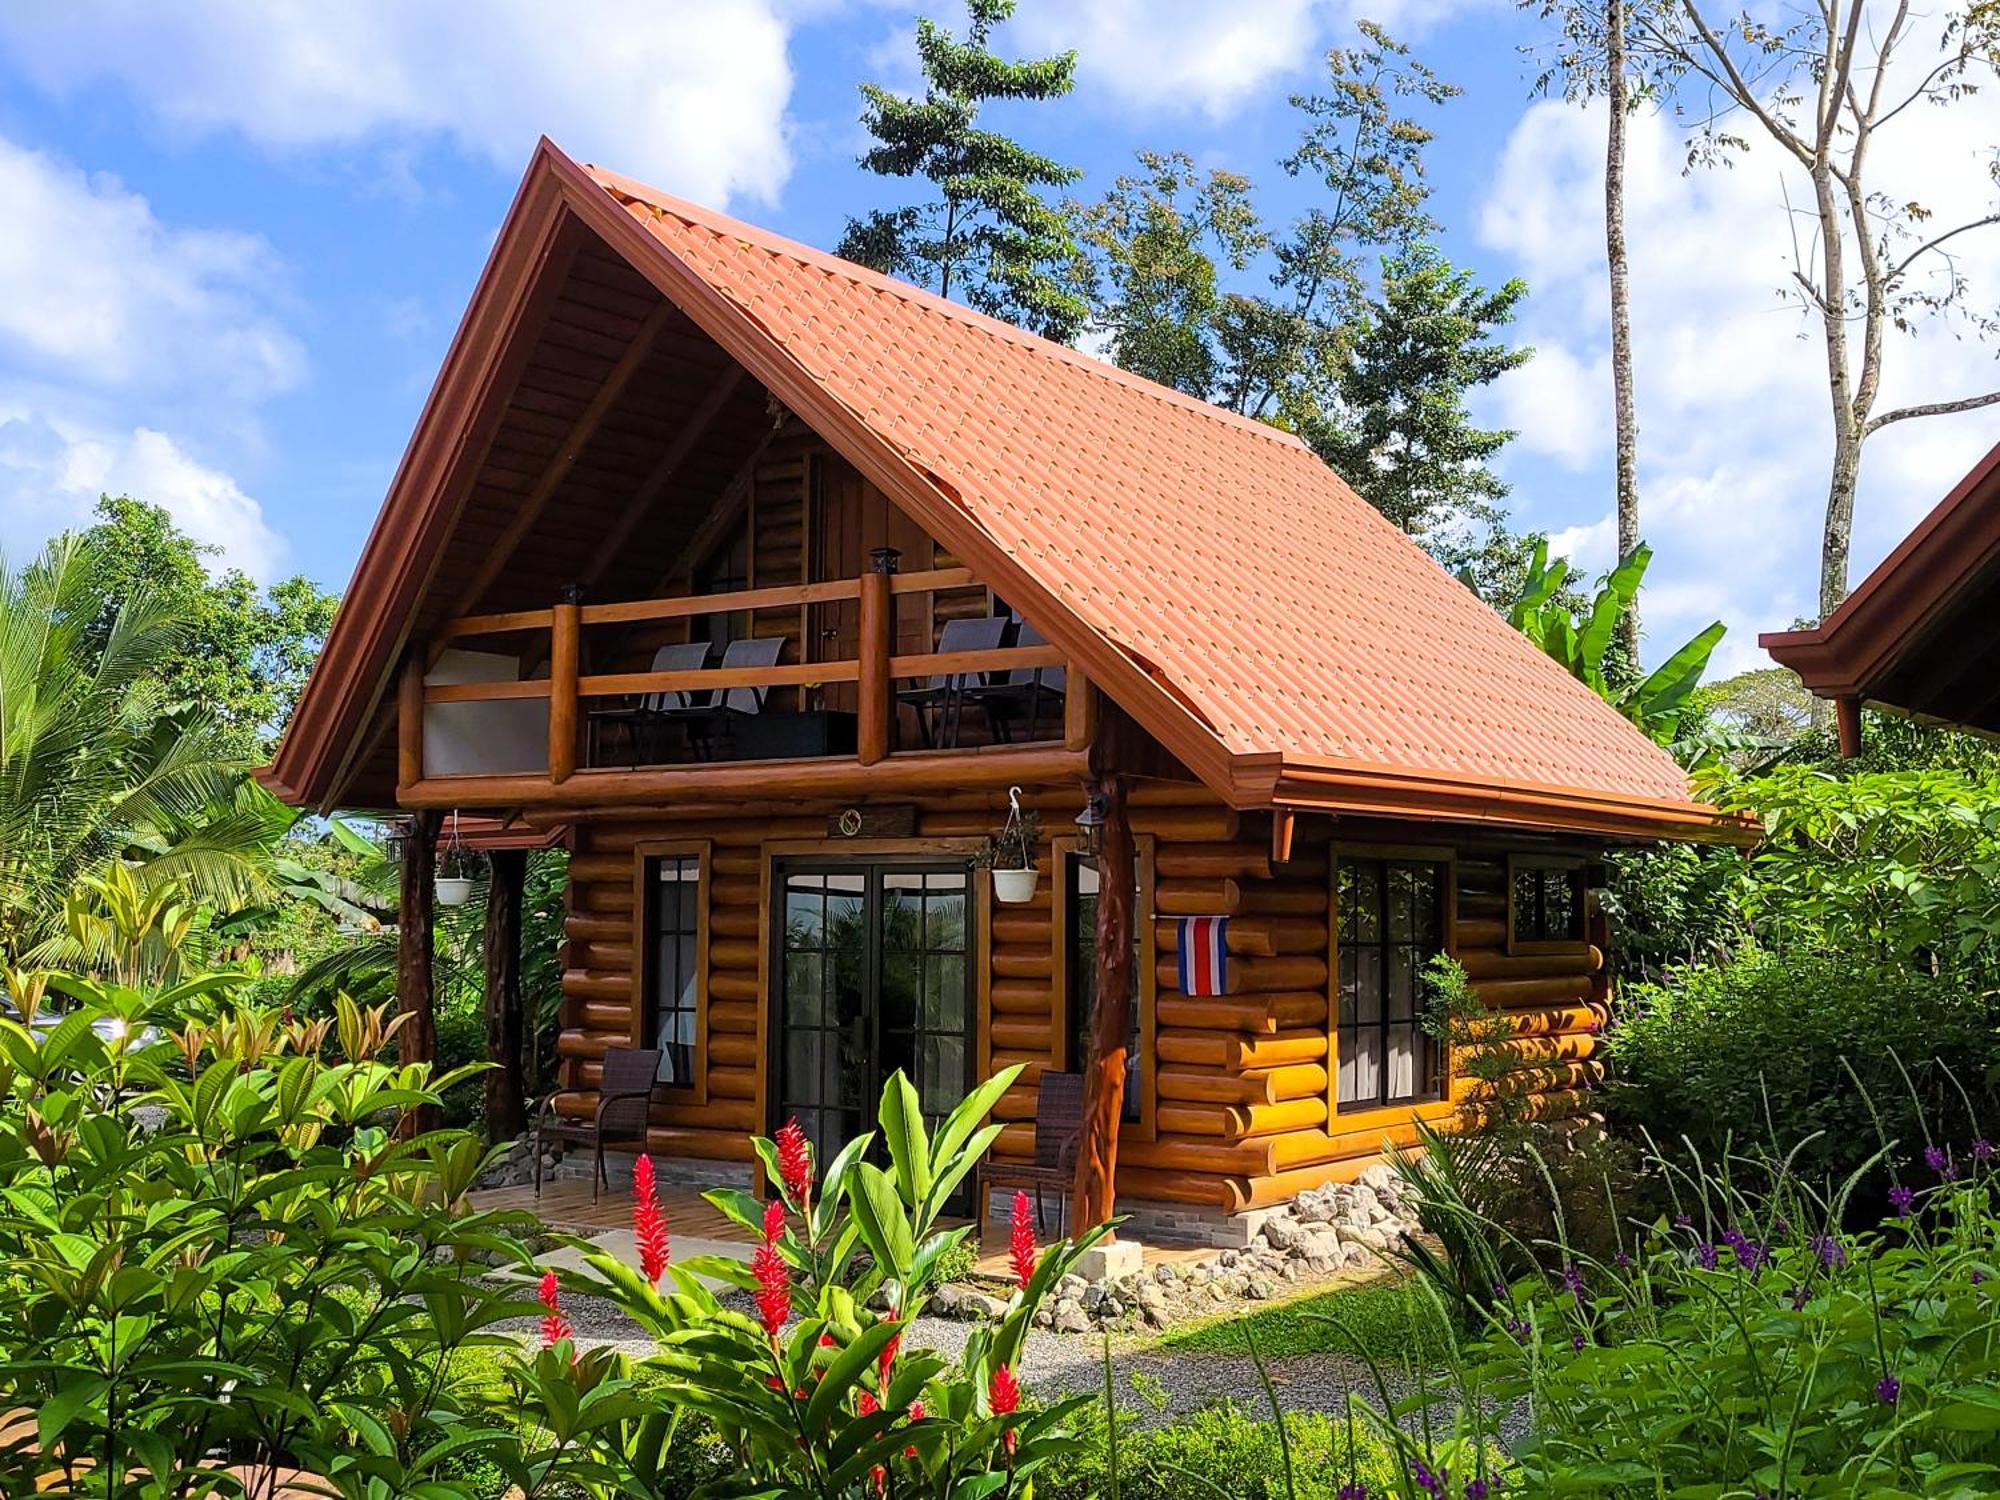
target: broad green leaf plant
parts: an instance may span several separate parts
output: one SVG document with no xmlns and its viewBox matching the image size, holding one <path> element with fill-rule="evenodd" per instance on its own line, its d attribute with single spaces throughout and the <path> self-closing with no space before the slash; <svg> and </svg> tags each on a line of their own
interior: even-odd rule
<svg viewBox="0 0 2000 1500">
<path fill-rule="evenodd" d="M 1568 559 L 1550 557 L 1546 537 L 1538 538 L 1518 597 L 1503 611 L 1511 624 L 1657 742 L 1668 746 L 1678 741 L 1687 705 L 1727 627 L 1715 621 L 1668 656 L 1655 670 L 1640 677 L 1634 662 L 1632 681 L 1617 682 L 1607 670 L 1607 655 L 1617 636 L 1618 623 L 1633 606 L 1654 553 L 1642 542 L 1605 577 L 1582 613 L 1574 613 L 1562 597 L 1571 575 Z"/>
<path fill-rule="evenodd" d="M 1020 1071 L 1010 1067 L 981 1085 L 930 1131 L 915 1089 L 900 1071 L 883 1088 L 877 1132 L 849 1142 L 820 1173 L 796 1124 L 753 1144 L 778 1196 L 767 1203 L 738 1190 L 711 1190 L 708 1201 L 762 1241 L 750 1265 L 709 1256 L 635 1267 L 579 1241 L 585 1268 L 558 1278 L 567 1289 L 609 1301 L 654 1338 L 657 1352 L 629 1364 L 591 1352 L 578 1357 L 549 1283 L 551 1346 L 513 1372 L 532 1429 L 515 1480 L 530 1497 L 561 1481 L 595 1495 L 656 1495 L 673 1429 L 689 1413 L 704 1419 L 738 1457 L 738 1471 L 702 1495 L 792 1497 L 1025 1497 L 1040 1466 L 1077 1446 L 1069 1425 L 1085 1397 L 1036 1408 L 1024 1405 L 1016 1371 L 1036 1310 L 1103 1230 L 1051 1246 L 1026 1268 L 1002 1318 L 973 1330 L 957 1360 L 903 1342 L 930 1295 L 940 1261 L 972 1231 L 938 1227 L 947 1205 L 1000 1133 L 984 1119 Z M 651 1174 L 642 1172 L 639 1214 L 643 1215 Z M 888 1163 L 868 1159 L 878 1137 Z"/>
<path fill-rule="evenodd" d="M 21 1018 L 0 1021 L 0 1494 L 57 1493 L 122 1500 L 269 1494 L 288 1481 L 351 1500 L 464 1494 L 449 1478 L 455 1454 L 504 1436 L 455 1393 L 452 1372 L 461 1351 L 512 1343 L 494 1325 L 534 1308 L 489 1275 L 493 1265 L 526 1262 L 516 1218 L 468 1209 L 465 1199 L 489 1154 L 465 1131 L 399 1137 L 396 1122 L 455 1080 L 382 1057 L 396 1025 L 342 997 L 334 1019 L 304 1023 L 238 1005 L 239 975 L 204 972 L 162 989 L 56 971 L 0 974 Z M 76 1002 L 59 1019 L 45 1003 L 54 990 Z"/>
</svg>

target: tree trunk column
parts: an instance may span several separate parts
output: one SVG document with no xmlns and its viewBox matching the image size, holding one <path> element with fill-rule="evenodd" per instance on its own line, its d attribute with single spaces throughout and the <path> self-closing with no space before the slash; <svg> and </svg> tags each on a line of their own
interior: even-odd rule
<svg viewBox="0 0 2000 1500">
<path fill-rule="evenodd" d="M 397 994 L 403 1023 L 397 1034 L 398 1054 L 403 1063 L 437 1061 L 437 1045 L 434 1006 L 434 887 L 437 839 L 443 814 L 427 808 L 412 814 L 401 861 L 398 923 Z M 437 1128 L 441 1118 L 436 1106 L 426 1106 L 404 1114 L 400 1127 L 403 1134 Z"/>
<path fill-rule="evenodd" d="M 1073 1191 L 1073 1229 L 1086 1229 L 1106 1222 L 1113 1214 L 1116 1157 L 1125 1086 L 1133 997 L 1133 903 L 1136 880 L 1135 854 L 1122 777 L 1110 773 L 1097 778 L 1090 789 L 1103 802 L 1104 818 L 1099 831 L 1095 1001 L 1091 1018 L 1089 1056 L 1084 1071 L 1083 1121 Z"/>
<path fill-rule="evenodd" d="M 514 1139 L 526 1129 L 523 1059 L 524 1028 L 521 977 L 521 925 L 527 854 L 519 849 L 492 852 L 483 943 L 486 1044 L 488 1061 L 493 1065 L 485 1074 L 485 1109 L 489 1140 L 496 1142 Z"/>
</svg>

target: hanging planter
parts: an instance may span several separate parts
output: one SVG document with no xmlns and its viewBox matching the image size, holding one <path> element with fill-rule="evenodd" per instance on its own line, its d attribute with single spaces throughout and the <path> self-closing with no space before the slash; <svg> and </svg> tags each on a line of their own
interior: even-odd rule
<svg viewBox="0 0 2000 1500">
<path fill-rule="evenodd" d="M 439 851 L 434 883 L 435 900 L 440 907 L 453 908 L 465 905 L 471 896 L 474 883 L 470 869 L 471 859 L 459 836 L 458 814 L 455 809 L 451 816 L 450 832 Z"/>
<path fill-rule="evenodd" d="M 1020 905 L 1032 901 L 1038 884 L 1039 873 L 1035 863 L 1035 853 L 1039 835 L 1039 822 L 1036 814 L 1022 809 L 1020 802 L 1021 787 L 1009 788 L 1009 814 L 1001 831 L 992 837 L 974 861 L 990 870 L 995 900 L 1003 904 Z"/>
</svg>

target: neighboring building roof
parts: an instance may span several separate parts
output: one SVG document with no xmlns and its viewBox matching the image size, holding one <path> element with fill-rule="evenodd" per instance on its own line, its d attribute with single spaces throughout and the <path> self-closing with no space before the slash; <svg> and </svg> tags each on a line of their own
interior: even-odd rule
<svg viewBox="0 0 2000 1500">
<path fill-rule="evenodd" d="M 1779 663 L 1798 673 L 1809 691 L 1844 705 L 1843 736 L 1850 739 L 1858 729 L 1858 705 L 1864 701 L 1921 719 L 1953 724 L 1987 733 L 2000 733 L 2000 559 L 2000 444 L 1996 444 L 1865 580 L 1819 626 L 1761 635 L 1760 642 Z"/>
<path fill-rule="evenodd" d="M 582 169 L 544 142 L 515 209 L 546 175 L 569 207 L 771 392 L 1084 665 L 1094 680 L 1197 774 L 1231 800 L 1503 821 L 1624 835 L 1741 836 L 1689 797 L 1685 775 L 1669 756 L 1499 618 L 1289 434 L 1167 389 L 909 286 L 597 169 Z M 281 756 L 273 779 L 302 793 Z M 390 663 L 369 661 L 381 684 Z M 316 708 L 309 688 L 299 722 Z"/>
</svg>

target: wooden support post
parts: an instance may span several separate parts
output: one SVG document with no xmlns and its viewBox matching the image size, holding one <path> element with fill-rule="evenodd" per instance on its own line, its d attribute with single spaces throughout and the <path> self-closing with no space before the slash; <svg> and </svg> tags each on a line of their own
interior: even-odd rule
<svg viewBox="0 0 2000 1500">
<path fill-rule="evenodd" d="M 403 1063 L 437 1061 L 437 1045 L 434 1006 L 434 890 L 437 840 L 443 814 L 425 809 L 412 814 L 403 849 L 398 914 L 397 994 L 403 1021 L 397 1035 L 398 1054 Z M 441 1118 L 435 1105 L 404 1112 L 398 1131 L 405 1135 L 437 1128 Z"/>
<path fill-rule="evenodd" d="M 548 769 L 551 782 L 561 784 L 576 771 L 579 716 L 578 684 L 580 669 L 580 602 L 573 594 L 552 608 L 548 735 Z"/>
<path fill-rule="evenodd" d="M 527 1126 L 524 1091 L 523 1008 L 521 981 L 521 924 L 527 857 L 524 850 L 495 850 L 490 856 L 490 872 L 483 939 L 484 993 L 487 1059 L 494 1066 L 485 1074 L 485 1111 L 489 1142 L 514 1140 Z"/>
<path fill-rule="evenodd" d="M 1102 801 L 1104 817 L 1099 829 L 1096 952 L 1096 996 L 1089 1027 L 1090 1049 L 1084 1068 L 1083 1120 L 1073 1188 L 1073 1228 L 1086 1229 L 1109 1221 L 1114 1209 L 1116 1159 L 1124 1092 L 1134 990 L 1133 900 L 1136 884 L 1135 848 L 1127 810 L 1125 779 L 1114 773 L 1096 776 L 1090 790 Z"/>
<path fill-rule="evenodd" d="M 1858 696 L 1848 695 L 1835 700 L 1840 755 L 1846 758 L 1858 757 L 1863 750 L 1861 708 L 1861 701 Z"/>
<path fill-rule="evenodd" d="M 1095 739 L 1097 726 L 1097 705 L 1095 691 L 1073 659 L 1067 665 L 1065 675 L 1066 690 L 1064 704 L 1064 748 L 1073 751 L 1089 751 Z"/>
<path fill-rule="evenodd" d="M 399 683 L 397 745 L 399 790 L 414 786 L 424 778 L 424 651 L 413 645 L 405 659 Z"/>
<path fill-rule="evenodd" d="M 888 756 L 892 741 L 892 717 L 895 711 L 890 670 L 894 632 L 894 603 L 892 583 L 900 555 L 897 549 L 884 547 L 871 550 L 871 569 L 860 577 L 858 634 L 860 671 L 857 694 L 857 746 L 860 763 L 874 765 Z"/>
</svg>

